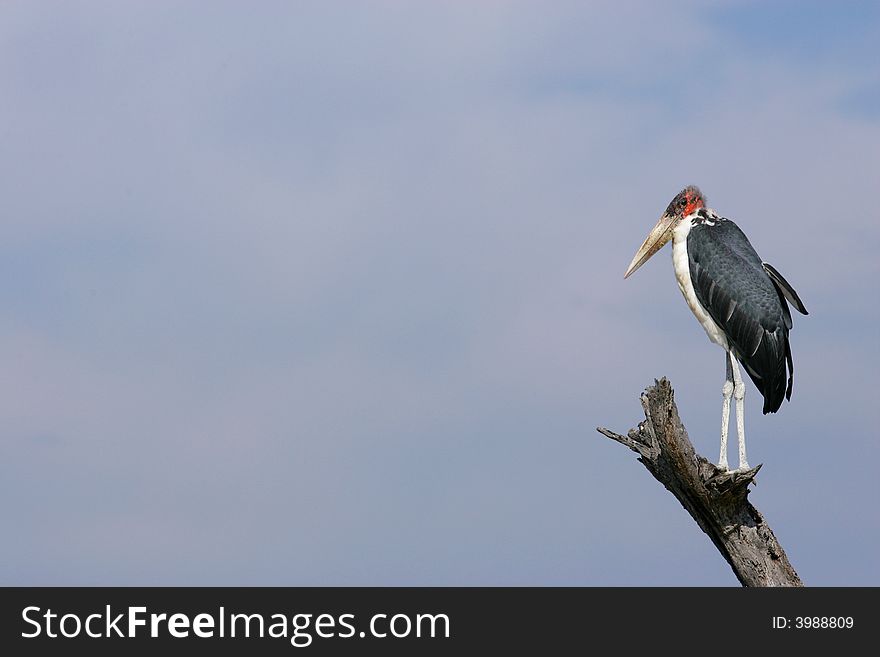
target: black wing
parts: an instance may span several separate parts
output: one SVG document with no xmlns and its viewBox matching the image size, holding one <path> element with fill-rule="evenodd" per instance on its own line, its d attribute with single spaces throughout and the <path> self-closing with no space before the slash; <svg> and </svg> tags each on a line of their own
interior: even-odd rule
<svg viewBox="0 0 880 657">
<path fill-rule="evenodd" d="M 734 353 L 764 398 L 763 413 L 777 412 L 784 398 L 790 399 L 793 381 L 793 367 L 788 334 L 792 324 L 786 298 L 790 299 L 799 311 L 806 313 L 806 309 L 793 289 L 775 269 L 764 265 L 744 234 L 731 220 L 721 220 L 713 223 L 698 223 L 689 232 L 687 245 L 691 277 L 697 298 L 725 334 Z"/>
</svg>

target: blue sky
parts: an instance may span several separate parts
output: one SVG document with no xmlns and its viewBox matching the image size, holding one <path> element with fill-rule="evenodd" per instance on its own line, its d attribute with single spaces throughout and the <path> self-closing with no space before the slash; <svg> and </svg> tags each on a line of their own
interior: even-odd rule
<svg viewBox="0 0 880 657">
<path fill-rule="evenodd" d="M 812 314 L 794 319 L 795 390 L 779 414 L 765 417 L 753 386 L 746 396 L 749 461 L 765 464 L 752 496 L 808 585 L 879 585 L 878 442 L 873 418 L 878 364 L 876 295 L 878 219 L 871 197 L 880 169 L 880 75 L 876 66 L 880 15 L 875 3 L 674 3 L 161 3 L 3 3 L 0 13 L 3 238 L 0 242 L 0 496 L 7 539 L 0 548 L 2 584 L 407 585 L 736 585 L 736 579 L 706 537 L 628 451 L 595 433 L 598 424 L 623 432 L 642 419 L 637 394 L 658 376 L 671 378 L 683 419 L 699 452 L 716 459 L 724 355 L 706 339 L 677 291 L 667 250 L 624 283 L 624 267 L 669 200 L 686 184 L 699 184 L 716 210 L 738 221 L 760 253 L 793 283 Z"/>
</svg>

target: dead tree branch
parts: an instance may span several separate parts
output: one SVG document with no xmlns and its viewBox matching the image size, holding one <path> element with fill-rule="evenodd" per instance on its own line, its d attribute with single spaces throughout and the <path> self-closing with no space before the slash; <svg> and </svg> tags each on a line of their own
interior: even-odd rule
<svg viewBox="0 0 880 657">
<path fill-rule="evenodd" d="M 674 400 L 674 392 L 669 381 L 663 377 L 640 396 L 646 419 L 624 436 L 600 427 L 599 432 L 637 452 L 640 461 L 654 477 L 674 495 L 709 537 L 726 560 L 743 586 L 804 586 L 760 512 L 748 500 L 748 489 L 761 465 L 744 472 L 723 472 L 705 458 L 697 454 L 680 419 Z"/>
</svg>

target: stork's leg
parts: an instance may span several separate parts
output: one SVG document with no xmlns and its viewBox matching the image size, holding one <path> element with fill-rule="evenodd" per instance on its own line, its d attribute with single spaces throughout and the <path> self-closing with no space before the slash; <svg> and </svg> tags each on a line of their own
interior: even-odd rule
<svg viewBox="0 0 880 657">
<path fill-rule="evenodd" d="M 729 359 L 733 370 L 734 384 L 733 394 L 736 401 L 736 413 L 738 441 L 739 463 L 739 470 L 742 471 L 750 469 L 747 461 L 744 430 L 744 407 L 745 385 L 742 379 L 739 364 L 736 360 L 732 352 L 729 352 Z"/>
<path fill-rule="evenodd" d="M 723 401 L 722 406 L 721 438 L 720 455 L 718 467 L 720 470 L 729 471 L 727 456 L 727 444 L 729 423 L 730 405 L 730 401 L 734 390 L 733 371 L 731 360 L 725 353 L 726 371 L 726 378 L 722 388 Z"/>
</svg>

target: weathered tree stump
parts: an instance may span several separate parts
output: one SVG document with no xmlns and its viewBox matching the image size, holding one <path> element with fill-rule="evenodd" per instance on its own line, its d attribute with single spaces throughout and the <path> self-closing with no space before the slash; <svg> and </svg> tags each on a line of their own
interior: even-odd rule
<svg viewBox="0 0 880 657">
<path fill-rule="evenodd" d="M 742 472 L 724 472 L 696 452 L 680 419 L 674 400 L 674 392 L 669 381 L 663 377 L 640 396 L 646 419 L 624 436 L 600 427 L 599 432 L 637 452 L 641 464 L 674 495 L 709 537 L 726 560 L 743 586 L 804 586 L 762 514 L 748 501 L 748 489 L 761 465 Z"/>
</svg>

